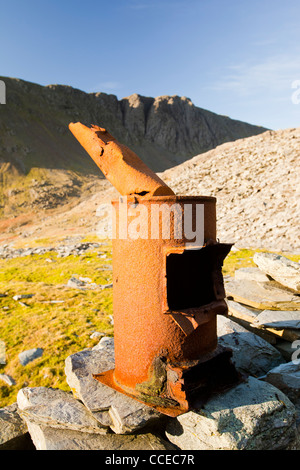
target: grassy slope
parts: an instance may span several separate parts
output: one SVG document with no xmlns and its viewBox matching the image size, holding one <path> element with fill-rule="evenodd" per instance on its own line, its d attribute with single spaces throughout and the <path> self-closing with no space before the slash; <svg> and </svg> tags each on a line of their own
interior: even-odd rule
<svg viewBox="0 0 300 470">
<path fill-rule="evenodd" d="M 64 286 L 73 274 L 86 277 L 99 284 L 106 284 L 111 282 L 112 271 L 103 269 L 103 265 L 108 265 L 112 248 L 108 244 L 81 256 L 70 256 L 66 258 L 58 258 L 52 251 L 46 254 L 8 260 L 0 260 L 0 293 L 8 293 L 7 297 L 0 298 L 0 339 L 5 343 L 7 364 L 0 366 L 0 373 L 5 373 L 12 376 L 16 382 L 15 386 L 9 387 L 0 381 L 0 408 L 14 402 L 19 389 L 25 386 L 39 386 L 56 387 L 69 391 L 64 374 L 64 360 L 71 354 L 96 345 L 99 339 L 89 338 L 94 330 L 113 336 L 113 327 L 108 316 L 112 314 L 112 289 L 102 290 L 76 290 Z M 224 275 L 233 275 L 235 270 L 241 267 L 254 265 L 252 259 L 254 250 L 240 250 L 229 254 L 225 261 L 223 271 Z M 44 355 L 25 366 L 19 364 L 18 353 L 36 347 L 44 348 Z M 18 294 L 36 294 L 30 299 L 21 300 L 28 306 L 22 306 L 12 298 Z M 64 300 L 64 303 L 53 304 L 44 303 L 50 300 Z M 98 257 L 99 251 L 107 253 L 107 259 Z M 300 256 L 288 256 L 294 260 L 300 260 Z M 51 258 L 53 262 L 46 261 Z"/>
<path fill-rule="evenodd" d="M 112 271 L 103 269 L 102 265 L 107 265 L 112 262 L 98 256 L 99 249 L 84 255 L 59 258 L 52 251 L 46 254 L 0 261 L 0 293 L 8 293 L 7 297 L 0 298 L 0 339 L 5 343 L 7 365 L 0 365 L 0 372 L 12 376 L 16 382 L 15 386 L 9 387 L 0 381 L 0 408 L 15 401 L 18 390 L 24 386 L 44 386 L 68 389 L 64 374 L 64 361 L 66 357 L 85 348 L 94 346 L 100 339 L 89 339 L 93 331 L 99 331 L 109 335 L 114 334 L 109 316 L 112 312 L 112 289 L 98 290 L 81 290 L 64 287 L 72 275 L 88 277 L 98 284 L 111 284 Z M 18 353 L 36 347 L 44 348 L 44 355 L 23 367 L 19 362 Z M 21 299 L 28 306 L 23 306 L 12 298 L 18 294 L 36 294 L 30 299 Z M 64 303 L 43 303 L 51 300 L 64 300 Z M 110 252 L 109 246 L 99 248 L 103 252 Z M 45 261 L 52 258 L 53 262 Z"/>
</svg>

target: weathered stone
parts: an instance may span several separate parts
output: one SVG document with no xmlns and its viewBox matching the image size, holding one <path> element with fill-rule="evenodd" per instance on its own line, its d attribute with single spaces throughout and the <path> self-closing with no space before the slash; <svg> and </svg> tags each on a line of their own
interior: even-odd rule
<svg viewBox="0 0 300 470">
<path fill-rule="evenodd" d="M 259 283 L 254 281 L 240 280 L 232 280 L 228 281 L 225 281 L 225 289 L 228 298 L 232 297 L 236 301 L 261 310 L 267 309 L 290 310 L 300 310 L 300 297 L 280 288 L 275 287 L 271 282 L 265 283 Z"/>
<path fill-rule="evenodd" d="M 262 338 L 246 329 L 230 319 L 223 316 L 217 316 L 217 331 L 219 344 L 223 346 L 228 347 L 232 350 L 232 360 L 239 371 L 256 376 L 265 375 L 269 370 L 282 363 L 285 362 L 280 353 L 270 344 Z"/>
<path fill-rule="evenodd" d="M 28 388 L 21 389 L 18 393 L 17 400 L 21 415 L 25 420 L 48 427 L 66 429 L 97 434 L 103 434 L 107 432 L 107 428 L 100 427 L 100 424 L 86 408 L 82 403 L 77 400 L 70 394 L 61 390 L 42 387 Z"/>
<path fill-rule="evenodd" d="M 128 450 L 132 451 L 143 450 L 171 450 L 176 448 L 170 443 L 165 441 L 161 438 L 152 434 L 124 435 L 108 434 L 104 435 L 83 433 L 76 431 L 56 429 L 35 424 L 36 423 L 29 423 L 28 428 L 33 441 L 37 450 L 114 450 L 121 451 Z"/>
<path fill-rule="evenodd" d="M 291 401 L 299 401 L 300 395 L 300 364 L 296 364 L 295 362 L 288 362 L 290 363 L 283 364 L 269 371 L 265 379 L 269 383 L 270 383 L 287 395 Z"/>
<path fill-rule="evenodd" d="M 0 365 L 5 365 L 6 363 L 6 351 L 5 342 L 1 340 L 0 341 Z"/>
<path fill-rule="evenodd" d="M 276 450 L 296 447 L 296 422 L 295 407 L 283 393 L 268 383 L 249 377 L 247 381 L 222 394 L 212 397 L 201 410 L 189 412 L 169 421 L 166 434 L 167 438 L 182 450 Z"/>
<path fill-rule="evenodd" d="M 257 316 L 258 315 L 263 311 L 258 309 L 257 309 L 246 306 L 239 303 L 231 300 L 227 300 L 228 309 L 230 314 L 235 317 L 250 322 L 254 321 Z"/>
<path fill-rule="evenodd" d="M 111 352 L 114 357 L 114 339 L 113 337 L 109 337 L 103 336 L 105 337 L 102 337 L 97 345 L 92 348 L 94 350 L 104 350 L 104 349 Z"/>
<path fill-rule="evenodd" d="M 290 362 L 292 359 L 292 357 L 295 352 L 295 348 L 291 342 L 283 339 L 279 339 L 276 343 L 276 348 L 282 355 L 287 362 Z"/>
<path fill-rule="evenodd" d="M 91 376 L 114 368 L 114 351 L 112 347 L 97 349 L 87 350 L 72 355 L 67 358 L 65 362 L 65 371 L 68 383 L 75 396 L 81 399 L 84 404 L 93 414 L 96 419 L 104 426 L 109 426 L 116 434 L 123 434 L 132 432 L 142 428 L 148 424 L 159 419 L 161 414 L 150 407 L 124 395 L 107 386 L 102 384 Z"/>
<path fill-rule="evenodd" d="M 19 354 L 19 359 L 20 363 L 24 366 L 28 364 L 30 362 L 42 356 L 43 354 L 43 349 L 39 348 L 35 348 L 33 349 L 24 351 Z"/>
<path fill-rule="evenodd" d="M 96 331 L 94 332 L 90 335 L 91 340 L 92 339 L 98 338 L 104 336 L 104 333 Z"/>
<path fill-rule="evenodd" d="M 12 298 L 17 301 L 18 301 L 22 299 L 28 299 L 33 297 L 35 295 L 33 294 L 19 294 L 21 295 L 16 295 Z"/>
<path fill-rule="evenodd" d="M 0 381 L 1 381 L 5 382 L 8 386 L 12 386 L 16 384 L 15 380 L 10 376 L 6 374 L 0 374 Z"/>
<path fill-rule="evenodd" d="M 281 311 L 271 310 L 264 310 L 256 317 L 253 323 L 263 326 L 278 329 L 287 328 L 296 329 L 300 329 L 300 311 L 285 311 L 279 310 Z"/>
<path fill-rule="evenodd" d="M 255 267 L 244 267 L 239 269 L 238 268 L 235 272 L 234 277 L 236 280 L 252 280 L 258 282 L 267 282 L 270 280 L 268 276 L 262 272 L 259 268 Z"/>
<path fill-rule="evenodd" d="M 85 287 L 87 283 L 74 277 L 73 277 L 68 280 L 67 285 L 68 287 L 81 289 Z"/>
<path fill-rule="evenodd" d="M 275 280 L 281 284 L 296 291 L 300 293 L 300 264 L 296 262 L 290 260 L 284 256 L 273 253 L 255 253 L 253 259 L 261 271 L 262 271 L 269 275 Z"/>
<path fill-rule="evenodd" d="M 17 402 L 11 405 L 0 409 L 0 450 L 23 450 L 29 449 L 33 447 L 28 431 L 27 426 L 18 413 L 18 409 Z"/>
</svg>

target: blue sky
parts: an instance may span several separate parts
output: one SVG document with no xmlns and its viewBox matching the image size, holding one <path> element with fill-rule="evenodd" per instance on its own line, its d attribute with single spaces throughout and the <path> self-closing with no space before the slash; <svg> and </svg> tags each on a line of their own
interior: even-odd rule
<svg viewBox="0 0 300 470">
<path fill-rule="evenodd" d="M 19 78 L 44 85 L 56 83 L 70 85 L 87 92 L 100 91 L 117 95 L 119 99 L 134 93 L 147 96 L 176 95 L 189 97 L 195 105 L 237 119 L 275 129 L 300 126 L 300 1 L 295 0 L 112 0 L 83 2 L 78 0 L 0 0 L 0 75 Z"/>
</svg>

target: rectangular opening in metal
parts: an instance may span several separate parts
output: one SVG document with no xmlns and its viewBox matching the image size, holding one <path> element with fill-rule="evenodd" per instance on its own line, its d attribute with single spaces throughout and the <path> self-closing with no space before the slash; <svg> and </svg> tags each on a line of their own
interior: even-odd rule
<svg viewBox="0 0 300 470">
<path fill-rule="evenodd" d="M 214 288 L 213 273 L 215 266 L 213 250 L 203 248 L 198 250 L 186 250 L 182 253 L 172 253 L 167 255 L 166 264 L 167 290 L 167 301 L 169 310 L 173 311 L 200 307 L 216 300 Z"/>
</svg>

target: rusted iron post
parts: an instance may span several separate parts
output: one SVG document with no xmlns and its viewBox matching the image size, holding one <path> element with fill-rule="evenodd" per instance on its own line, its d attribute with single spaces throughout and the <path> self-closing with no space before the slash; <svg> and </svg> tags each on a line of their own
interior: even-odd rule
<svg viewBox="0 0 300 470">
<path fill-rule="evenodd" d="M 70 123 L 69 128 L 73 134 L 89 154 L 105 176 L 119 192 L 122 195 L 150 196 L 165 195 L 170 195 L 174 194 L 172 190 L 153 172 L 147 166 L 134 152 L 124 145 L 119 143 L 106 129 L 94 125 L 89 128 L 80 123 Z"/>
<path fill-rule="evenodd" d="M 132 166 L 124 166 L 128 153 L 127 148 L 117 144 L 107 154 L 107 163 L 101 161 L 103 154 L 95 160 L 101 169 L 105 168 L 116 188 L 127 196 L 112 202 L 115 213 L 115 233 L 113 239 L 113 295 L 115 350 L 115 369 L 95 376 L 97 380 L 119 391 L 142 401 L 168 415 L 175 416 L 187 411 L 197 400 L 206 398 L 211 393 L 237 381 L 238 375 L 230 361 L 231 351 L 218 346 L 216 320 L 218 314 L 227 314 L 222 273 L 223 261 L 232 245 L 218 243 L 216 239 L 216 199 L 212 197 L 201 197 L 177 196 L 164 183 L 152 176 L 150 169 L 145 180 L 143 173 L 139 179 L 137 173 L 132 173 L 132 168 L 141 168 L 138 158 L 131 159 Z M 85 147 L 91 155 L 95 155 L 103 144 L 103 130 L 100 138 L 92 127 L 91 139 L 87 138 L 89 133 L 85 127 Z M 124 179 L 120 182 L 115 176 L 125 170 Z M 83 127 L 78 126 L 72 130 L 75 135 Z M 112 161 L 116 162 L 116 166 L 111 168 L 106 167 Z M 109 135 L 109 142 L 116 141 Z M 114 155 L 115 147 L 118 158 Z"/>
</svg>

